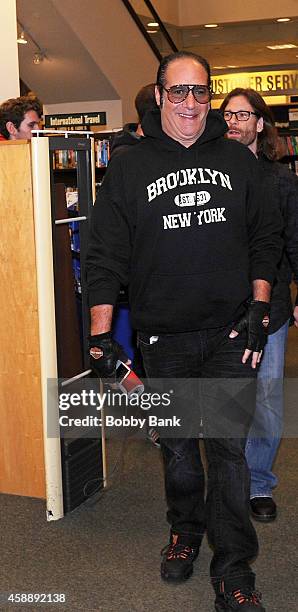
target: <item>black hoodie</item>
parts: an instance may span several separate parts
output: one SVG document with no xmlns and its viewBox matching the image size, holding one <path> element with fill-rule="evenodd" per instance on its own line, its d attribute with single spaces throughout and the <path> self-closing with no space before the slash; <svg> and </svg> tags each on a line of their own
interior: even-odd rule
<svg viewBox="0 0 298 612">
<path fill-rule="evenodd" d="M 146 137 L 135 147 L 111 161 L 94 206 L 86 265 L 90 306 L 101 304 L 115 304 L 121 284 L 128 284 L 133 327 L 151 333 L 168 333 L 224 326 L 235 320 L 243 310 L 243 304 L 251 295 L 251 281 L 258 278 L 273 282 L 281 250 L 281 223 L 279 213 L 268 206 L 269 193 L 263 198 L 257 161 L 247 147 L 224 138 L 226 123 L 217 111 L 209 111 L 205 130 L 196 143 L 187 148 L 165 134 L 161 128 L 159 110 L 148 113 L 142 126 Z"/>
<path fill-rule="evenodd" d="M 135 123 L 127 123 L 124 127 L 120 132 L 117 132 L 112 141 L 111 150 L 111 158 L 130 149 L 130 147 L 135 145 L 139 143 L 142 137 L 142 136 L 138 135 L 136 131 L 139 125 Z"/>
</svg>

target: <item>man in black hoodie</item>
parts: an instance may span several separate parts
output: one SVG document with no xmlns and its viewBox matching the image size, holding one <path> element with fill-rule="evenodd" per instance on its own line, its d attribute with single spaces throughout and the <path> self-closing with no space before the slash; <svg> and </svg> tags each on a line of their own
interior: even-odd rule
<svg viewBox="0 0 298 612">
<path fill-rule="evenodd" d="M 281 250 L 281 220 L 262 196 L 257 160 L 247 148 L 225 139 L 226 123 L 218 112 L 210 111 L 210 69 L 206 59 L 191 53 L 180 52 L 163 58 L 157 76 L 156 99 L 161 111 L 148 113 L 142 125 L 146 137 L 138 146 L 111 161 L 93 211 L 87 265 L 91 326 L 90 347 L 91 365 L 101 378 L 113 376 L 120 349 L 110 333 L 114 304 L 121 284 L 128 284 L 133 327 L 137 329 L 146 372 L 150 379 L 161 379 L 161 390 L 169 379 L 174 388 L 172 411 L 192 410 L 191 437 L 179 437 L 178 427 L 161 440 L 164 462 L 169 521 L 171 525 L 170 542 L 163 554 L 161 573 L 164 580 L 181 581 L 190 577 L 205 529 L 214 552 L 210 570 L 212 583 L 216 593 L 216 611 L 264 612 L 254 585 L 254 575 L 248 561 L 257 554 L 257 537 L 249 516 L 249 473 L 245 458 L 245 437 L 250 425 L 255 397 L 251 392 L 265 342 L 268 323 L 270 292 Z M 197 438 L 201 436 L 202 423 L 208 465 L 208 493 L 204 502 L 204 472 Z M 198 394 L 193 393 L 199 380 Z"/>
</svg>

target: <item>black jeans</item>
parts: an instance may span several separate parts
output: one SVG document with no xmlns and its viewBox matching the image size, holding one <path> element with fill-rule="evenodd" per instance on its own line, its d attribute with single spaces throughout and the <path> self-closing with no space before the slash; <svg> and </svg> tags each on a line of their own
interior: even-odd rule
<svg viewBox="0 0 298 612">
<path fill-rule="evenodd" d="M 160 438 L 165 470 L 165 485 L 168 508 L 167 516 L 173 533 L 179 534 L 186 544 L 200 545 L 205 529 L 214 552 L 210 569 L 211 579 L 216 592 L 220 589 L 229 590 L 245 586 L 254 586 L 254 576 L 248 562 L 257 554 L 258 548 L 256 533 L 249 516 L 250 478 L 245 456 L 245 440 L 255 408 L 255 385 L 256 371 L 252 369 L 250 363 L 242 364 L 241 359 L 246 343 L 246 336 L 241 334 L 234 340 L 228 338 L 231 327 L 172 334 L 162 334 L 151 344 L 149 334 L 139 333 L 138 338 L 148 379 L 185 379 L 200 379 L 202 383 L 197 401 L 193 398 L 194 411 L 199 409 L 204 431 L 204 442 L 208 466 L 208 478 L 207 495 L 205 501 L 205 480 L 198 439 L 191 437 L 183 438 Z M 237 436 L 233 437 L 234 430 L 227 418 L 230 409 L 233 424 L 235 415 Z"/>
</svg>

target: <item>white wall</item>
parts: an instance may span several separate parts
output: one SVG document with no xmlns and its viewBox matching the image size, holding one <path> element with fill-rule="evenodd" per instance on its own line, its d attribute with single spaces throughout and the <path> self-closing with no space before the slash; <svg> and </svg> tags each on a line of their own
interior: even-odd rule
<svg viewBox="0 0 298 612">
<path fill-rule="evenodd" d="M 178 0 L 153 0 L 153 5 L 155 9 L 160 17 L 162 21 L 178 25 L 179 21 Z M 152 15 L 150 10 L 146 6 L 143 0 L 134 0 L 132 3 L 133 7 L 137 13 L 141 15 L 150 17 L 150 21 L 152 21 Z"/>
<path fill-rule="evenodd" d="M 20 96 L 19 83 L 19 74 L 17 42 L 16 6 L 16 0 L 0 0 L 0 31 L 1 49 L 0 76 L 0 103 L 9 98 Z"/>
<path fill-rule="evenodd" d="M 107 112 L 107 127 L 103 126 L 102 129 L 112 130 L 117 128 L 121 128 L 123 124 L 122 115 L 122 105 L 121 100 L 102 101 L 93 101 L 73 102 L 57 104 L 44 104 L 44 114 L 62 114 L 88 112 Z"/>
<path fill-rule="evenodd" d="M 97 65 L 107 78 L 119 97 L 122 101 L 122 110 L 124 122 L 132 121 L 135 116 L 134 101 L 136 94 L 141 87 L 155 80 L 157 68 L 159 63 L 152 51 L 137 28 L 123 3 L 119 0 L 62 0 L 51 0 L 56 9 L 64 18 Z"/>
</svg>

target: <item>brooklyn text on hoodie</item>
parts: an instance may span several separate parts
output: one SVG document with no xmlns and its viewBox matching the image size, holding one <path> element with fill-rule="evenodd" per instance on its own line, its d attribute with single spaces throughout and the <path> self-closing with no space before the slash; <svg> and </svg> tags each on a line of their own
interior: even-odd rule
<svg viewBox="0 0 298 612">
<path fill-rule="evenodd" d="M 150 202 L 158 196 L 169 190 L 187 185 L 206 184 L 220 185 L 224 188 L 232 189 L 229 175 L 225 174 L 218 170 L 213 170 L 209 168 L 186 168 L 168 174 L 159 178 L 155 181 L 147 186 L 148 198 L 148 202 Z M 177 204 L 178 205 L 183 206 L 196 204 L 185 203 Z"/>
</svg>

